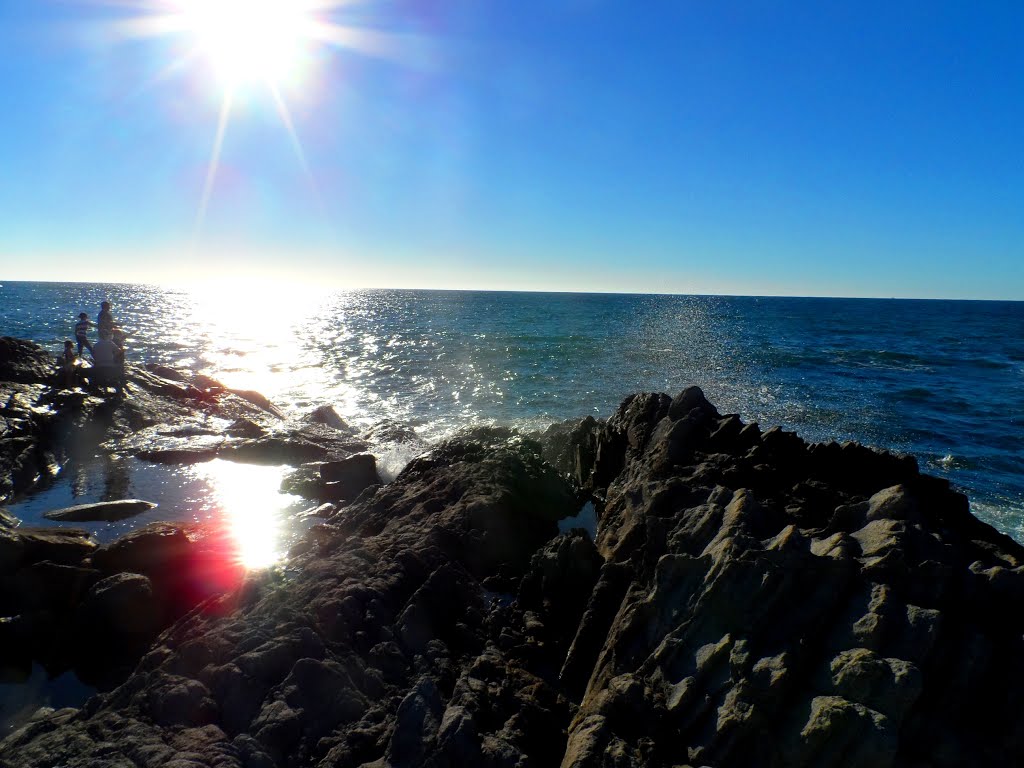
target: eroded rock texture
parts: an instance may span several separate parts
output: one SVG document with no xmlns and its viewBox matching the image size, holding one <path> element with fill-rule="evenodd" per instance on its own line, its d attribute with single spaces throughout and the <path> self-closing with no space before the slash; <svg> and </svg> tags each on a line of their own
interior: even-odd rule
<svg viewBox="0 0 1024 768">
<path fill-rule="evenodd" d="M 44 713 L 0 744 L 2 766 L 901 766 L 1015 765 L 1024 762 L 1022 621 L 1016 610 L 1023 588 L 1020 546 L 970 516 L 966 500 L 941 481 L 918 474 L 915 461 L 851 445 L 808 445 L 793 434 L 743 424 L 736 416 L 720 416 L 694 387 L 674 398 L 646 393 L 629 398 L 605 424 L 592 420 L 556 431 L 541 459 L 541 445 L 503 430 L 483 430 L 443 444 L 410 464 L 394 482 L 368 491 L 311 532 L 285 573 L 251 577 L 241 589 L 206 601 L 161 636 L 124 684 L 77 710 Z M 557 536 L 556 520 L 576 513 L 580 493 L 595 498 L 600 518 L 596 543 L 579 530 Z M 141 582 L 120 586 L 129 599 Z"/>
<path fill-rule="evenodd" d="M 626 401 L 601 432 L 595 464 L 577 469 L 605 499 L 597 543 L 607 569 L 624 569 L 629 577 L 616 576 L 623 596 L 613 616 L 581 628 L 565 670 L 590 674 L 572 725 L 564 765 L 931 766 L 1019 764 L 1024 757 L 1021 699 L 1022 661 L 1021 618 L 1012 611 L 1024 591 L 1021 546 L 970 516 L 966 499 L 942 481 L 918 474 L 916 462 L 851 444 L 808 445 L 792 434 L 742 425 L 735 416 L 721 417 L 695 388 L 672 400 L 662 395 L 638 395 Z"/>
</svg>

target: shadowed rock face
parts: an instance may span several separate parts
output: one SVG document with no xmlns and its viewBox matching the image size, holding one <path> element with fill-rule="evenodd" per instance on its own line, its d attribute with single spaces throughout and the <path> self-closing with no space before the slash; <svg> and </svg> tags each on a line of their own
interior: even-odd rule
<svg viewBox="0 0 1024 768">
<path fill-rule="evenodd" d="M 29 341 L 6 336 L 0 336 L 0 381 L 26 384 L 41 383 L 51 383 L 56 377 L 56 368 L 49 355 L 43 348 Z"/>
<path fill-rule="evenodd" d="M 479 430 L 448 442 L 410 464 L 394 482 L 367 493 L 310 532 L 287 572 L 252 576 L 241 588 L 204 603 L 161 636 L 122 686 L 76 710 L 45 713 L 0 744 L 1 766 L 666 766 L 986 766 L 1024 763 L 1023 621 L 1015 609 L 1024 591 L 1021 546 L 970 516 L 965 498 L 918 471 L 915 461 L 852 445 L 808 445 L 790 432 L 766 431 L 720 414 L 693 387 L 675 398 L 641 393 L 628 399 L 605 424 L 590 420 L 554 432 L 543 453 L 559 462 L 559 472 L 541 457 L 541 445 L 501 429 Z M 96 584 L 91 600 L 101 607 L 146 601 L 146 578 L 123 577 Z M 596 543 L 579 530 L 556 536 L 556 519 L 576 514 L 579 491 L 594 497 L 600 518 Z"/>
<path fill-rule="evenodd" d="M 71 668 L 85 683 L 108 689 L 122 682 L 162 630 L 211 597 L 219 597 L 242 582 L 243 576 L 231 538 L 199 527 L 156 522 L 136 530 L 100 548 L 85 530 L 64 527 L 0 529 L 0 683 L 22 682 L 28 678 L 34 661 L 55 677 Z"/>
</svg>

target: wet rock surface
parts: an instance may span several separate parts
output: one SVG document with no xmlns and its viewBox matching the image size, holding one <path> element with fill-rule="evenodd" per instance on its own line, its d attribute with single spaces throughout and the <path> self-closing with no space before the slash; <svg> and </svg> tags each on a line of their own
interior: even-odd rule
<svg viewBox="0 0 1024 768">
<path fill-rule="evenodd" d="M 347 506 L 327 505 L 285 571 L 251 574 L 241 586 L 202 597 L 141 651 L 144 655 L 124 682 L 76 710 L 43 712 L 0 744 L 0 766 L 651 766 L 979 766 L 1024 764 L 1024 620 L 1015 609 L 1024 593 L 1024 548 L 971 516 L 966 498 L 942 481 L 919 473 L 915 460 L 851 444 L 807 444 L 796 435 L 719 414 L 696 387 L 676 395 L 640 394 L 629 397 L 605 423 L 591 419 L 547 433 L 541 443 L 503 429 L 480 428 L 434 447 L 387 485 L 371 486 Z M 159 623 L 146 608 L 167 593 L 168 572 L 200 581 L 201 565 L 180 560 L 192 540 L 159 527 L 107 548 L 45 566 L 26 547 L 0 541 L 0 553 L 19 569 L 51 569 L 46 580 L 86 594 L 84 604 L 126 643 L 141 641 Z M 576 515 L 582 498 L 592 499 L 599 515 L 596 542 L 579 529 L 558 535 L 557 520 Z M 39 595 L 39 605 L 52 605 L 62 593 Z M 135 616 L 126 627 L 108 617 Z"/>
<path fill-rule="evenodd" d="M 56 430 L 54 410 L 42 399 L 55 378 L 56 367 L 45 350 L 30 342 L 8 337 L 0 337 L 0 501 L 7 500 L 37 484 L 43 476 L 54 471 L 58 461 L 52 449 Z"/>
</svg>

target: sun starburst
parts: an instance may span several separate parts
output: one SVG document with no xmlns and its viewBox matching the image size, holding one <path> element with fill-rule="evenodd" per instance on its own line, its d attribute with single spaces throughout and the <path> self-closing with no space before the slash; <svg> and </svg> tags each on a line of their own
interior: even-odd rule
<svg viewBox="0 0 1024 768">
<path fill-rule="evenodd" d="M 282 123 L 301 168 L 311 187 L 316 188 L 288 103 L 288 94 L 311 87 L 318 48 L 330 48 L 392 60 L 408 38 L 347 23 L 338 16 L 360 0 L 152 0 L 132 5 L 144 11 L 139 15 L 119 19 L 108 26 L 119 39 L 177 39 L 184 42 L 184 53 L 163 65 L 153 83 L 165 81 L 173 74 L 188 71 L 219 89 L 220 104 L 212 145 L 196 214 L 195 237 L 199 237 L 216 184 L 220 159 L 234 105 L 244 96 L 252 97 L 262 93 Z"/>
</svg>

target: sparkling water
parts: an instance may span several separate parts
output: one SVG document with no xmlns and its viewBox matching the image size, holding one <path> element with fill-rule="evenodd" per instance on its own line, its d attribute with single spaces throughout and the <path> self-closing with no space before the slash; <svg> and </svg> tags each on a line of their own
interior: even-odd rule
<svg viewBox="0 0 1024 768">
<path fill-rule="evenodd" d="M 632 391 L 675 392 L 697 383 L 721 412 L 737 412 L 746 420 L 793 429 L 809 440 L 850 440 L 916 455 L 924 471 L 946 477 L 969 495 L 975 514 L 1022 541 L 1024 534 L 1024 302 L 995 302 L 377 290 L 325 293 L 309 287 L 272 289 L 231 282 L 194 290 L 137 285 L 6 283 L 0 289 L 0 333 L 34 340 L 57 354 L 81 310 L 95 318 L 101 300 L 111 300 L 116 321 L 128 332 L 128 359 L 137 363 L 152 361 L 212 376 L 231 386 L 261 391 L 287 411 L 328 403 L 353 424 L 368 424 L 386 417 L 409 424 L 431 441 L 466 425 L 495 422 L 532 430 L 569 417 L 606 416 Z"/>
</svg>

